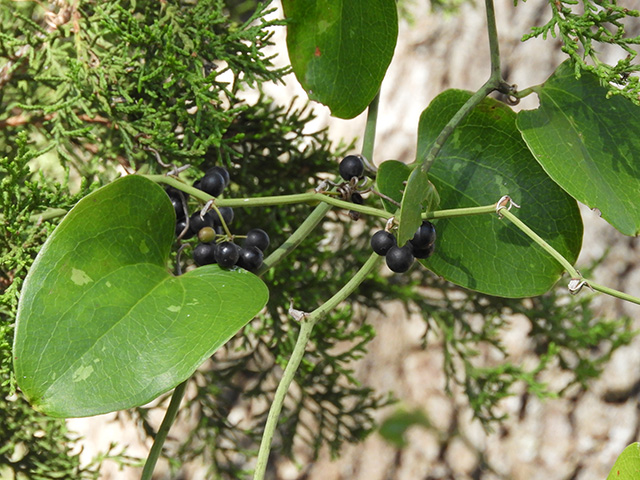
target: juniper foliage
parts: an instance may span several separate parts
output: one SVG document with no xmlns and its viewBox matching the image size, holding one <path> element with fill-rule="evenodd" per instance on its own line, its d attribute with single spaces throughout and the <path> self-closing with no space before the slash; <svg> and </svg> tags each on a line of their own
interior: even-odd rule
<svg viewBox="0 0 640 480">
<path fill-rule="evenodd" d="M 638 23 L 630 21 L 640 15 L 640 11 L 619 4 L 618 0 L 548 0 L 551 16 L 546 24 L 532 28 L 530 33 L 524 36 L 523 40 L 540 36 L 545 39 L 549 36 L 561 40 L 563 51 L 573 60 L 576 76 L 580 76 L 582 70 L 594 73 L 609 90 L 609 95 L 621 95 L 640 106 L 640 64 L 635 60 L 640 50 L 640 31 L 637 27 Z M 619 59 L 614 66 L 600 59 L 604 49 L 614 50 Z"/>
</svg>

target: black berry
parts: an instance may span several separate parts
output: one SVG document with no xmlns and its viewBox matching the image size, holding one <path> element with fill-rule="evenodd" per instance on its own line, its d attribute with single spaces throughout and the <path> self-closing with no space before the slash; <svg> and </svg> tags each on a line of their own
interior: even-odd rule
<svg viewBox="0 0 640 480">
<path fill-rule="evenodd" d="M 263 251 L 256 246 L 245 246 L 239 249 L 239 257 L 237 263 L 238 266 L 246 270 L 253 272 L 257 270 L 262 266 L 263 262 Z"/>
<path fill-rule="evenodd" d="M 174 208 L 176 215 L 176 219 L 180 220 L 185 218 L 185 210 L 183 200 L 184 197 L 186 199 L 187 195 L 172 187 L 169 187 L 165 190 Z"/>
<path fill-rule="evenodd" d="M 184 220 L 179 220 L 176 224 L 176 228 L 175 233 L 176 237 L 180 236 L 185 229 L 186 227 L 186 220 L 182 219 Z M 181 238 L 186 240 L 187 239 L 192 238 L 195 234 L 196 233 L 191 230 L 189 227 Z"/>
<path fill-rule="evenodd" d="M 194 260 L 197 265 L 200 266 L 216 263 L 214 252 L 215 252 L 215 245 L 210 244 L 206 243 L 201 243 L 194 248 L 193 255 Z"/>
<path fill-rule="evenodd" d="M 220 195 L 224 189 L 225 185 L 225 180 L 223 176 L 219 172 L 215 171 L 214 172 L 208 173 L 202 178 L 199 181 L 199 185 L 193 184 L 197 188 L 214 197 L 216 197 Z"/>
<path fill-rule="evenodd" d="M 233 221 L 234 217 L 234 212 L 232 207 L 218 207 L 221 216 L 227 226 Z M 213 222 L 213 226 L 222 226 L 222 223 L 218 214 L 215 210 L 211 210 L 210 212 Z"/>
<path fill-rule="evenodd" d="M 216 233 L 214 229 L 211 227 L 205 227 L 201 229 L 200 229 L 198 233 L 198 239 L 203 243 L 209 243 L 214 241 L 216 237 Z"/>
<path fill-rule="evenodd" d="M 224 168 L 219 166 L 215 166 L 207 170 L 205 175 L 209 175 L 211 173 L 216 173 L 220 174 L 223 178 L 225 188 L 230 182 L 230 177 L 229 172 Z"/>
<path fill-rule="evenodd" d="M 250 230 L 247 234 L 246 238 L 243 244 L 244 247 L 250 247 L 255 246 L 263 252 L 267 249 L 270 243 L 270 239 L 268 234 L 264 230 L 257 228 Z"/>
<path fill-rule="evenodd" d="M 372 237 L 370 243 L 373 251 L 379 255 L 384 256 L 386 255 L 390 248 L 396 246 L 396 239 L 391 233 L 384 230 L 378 230 Z"/>
<path fill-rule="evenodd" d="M 414 257 L 420 259 L 424 259 L 428 258 L 432 255 L 435 250 L 435 243 L 432 243 L 432 244 L 424 248 L 420 249 L 413 248 L 413 253 Z"/>
<path fill-rule="evenodd" d="M 427 221 L 423 221 L 422 223 L 415 233 L 413 237 L 410 241 L 411 245 L 417 250 L 423 250 L 435 243 L 436 237 L 436 231 L 434 226 L 431 222 Z"/>
<path fill-rule="evenodd" d="M 200 210 L 191 215 L 189 218 L 190 229 L 195 233 L 199 232 L 202 228 L 207 227 L 213 227 L 213 220 L 211 216 L 210 216 L 208 211 L 202 218 L 200 215 Z"/>
<path fill-rule="evenodd" d="M 397 273 L 401 273 L 406 272 L 410 268 L 414 261 L 414 256 L 411 247 L 407 245 L 400 247 L 396 246 L 391 247 L 387 252 L 386 257 L 386 263 L 390 270 Z"/>
<path fill-rule="evenodd" d="M 233 243 L 228 241 L 226 241 L 216 245 L 214 254 L 216 262 L 222 267 L 229 268 L 236 264 L 238 260 L 239 256 L 239 247 Z"/>
<path fill-rule="evenodd" d="M 360 156 L 353 155 L 349 155 L 342 160 L 339 166 L 339 173 L 342 178 L 346 181 L 350 181 L 354 177 L 361 178 L 364 174 L 364 162 Z"/>
</svg>

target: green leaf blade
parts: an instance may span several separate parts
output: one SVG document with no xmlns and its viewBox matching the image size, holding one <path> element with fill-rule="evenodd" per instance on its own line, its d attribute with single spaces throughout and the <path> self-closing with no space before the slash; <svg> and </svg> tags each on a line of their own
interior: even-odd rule
<svg viewBox="0 0 640 480">
<path fill-rule="evenodd" d="M 354 118 L 366 108 L 377 93 L 393 55 L 398 33 L 397 9 L 394 0 L 283 0 L 284 13 L 289 21 L 287 29 L 287 45 L 292 67 L 297 78 L 311 99 L 327 105 L 335 116 L 342 118 Z"/>
<path fill-rule="evenodd" d="M 141 177 L 128 176 L 100 189 L 78 203 L 47 241 L 25 281 L 19 308 L 14 346 L 14 366 L 19 386 L 37 409 L 52 416 L 87 416 L 145 404 L 188 378 L 201 363 L 232 336 L 265 305 L 268 295 L 266 287 L 255 275 L 239 270 L 227 271 L 215 266 L 200 267 L 179 277 L 172 276 L 165 267 L 173 236 L 174 213 L 166 194 L 157 185 Z"/>
<path fill-rule="evenodd" d="M 635 480 L 640 478 L 640 443 L 636 442 L 626 447 L 616 460 L 606 480 Z"/>
<path fill-rule="evenodd" d="M 573 69 L 569 62 L 564 62 L 539 90 L 540 107 L 536 110 L 518 112 L 517 126 L 530 149 L 544 169 L 562 188 L 579 201 L 600 211 L 603 218 L 622 233 L 628 235 L 640 235 L 640 107 L 619 96 L 606 99 L 607 90 L 599 85 L 597 77 L 585 71 L 579 79 L 575 79 Z"/>
<path fill-rule="evenodd" d="M 523 207 L 514 213 L 572 263 L 576 260 L 582 241 L 582 222 L 576 202 L 558 187 L 546 174 L 531 155 L 515 127 L 515 112 L 495 100 L 485 99 L 461 124 L 447 141 L 429 172 L 429 177 L 440 195 L 440 209 L 455 209 L 494 204 L 505 194 Z M 450 281 L 466 288 L 497 296 L 518 297 L 539 295 L 551 288 L 563 272 L 562 267 L 543 250 L 513 225 L 495 215 L 483 215 L 446 218 L 434 220 L 438 238 L 434 255 L 423 262 L 432 271 Z M 419 127 L 418 158 L 422 158 L 446 123 L 471 95 L 467 92 L 450 90 L 438 96 L 422 114 Z"/>
<path fill-rule="evenodd" d="M 376 186 L 378 191 L 397 202 L 398 206 L 382 197 L 381 200 L 383 207 L 387 211 L 392 213 L 396 211 L 401 203 L 405 186 L 404 184 L 411 174 L 412 168 L 404 163 L 396 160 L 387 160 L 380 164 L 376 177 Z"/>
<path fill-rule="evenodd" d="M 422 222 L 421 214 L 429 209 L 423 204 L 427 198 L 431 187 L 427 174 L 419 168 L 414 168 L 407 181 L 406 187 L 402 198 L 401 207 L 396 219 L 398 223 L 397 243 L 401 246 L 411 239 Z"/>
</svg>

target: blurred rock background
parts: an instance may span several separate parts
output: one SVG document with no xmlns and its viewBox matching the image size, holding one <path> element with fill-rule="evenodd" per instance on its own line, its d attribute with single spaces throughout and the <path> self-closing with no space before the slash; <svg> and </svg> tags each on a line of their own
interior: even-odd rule
<svg viewBox="0 0 640 480">
<path fill-rule="evenodd" d="M 420 344 L 426 326 L 420 317 L 404 317 L 397 305 L 390 303 L 382 314 L 371 314 L 368 319 L 378 333 L 367 356 L 358 365 L 358 379 L 380 392 L 392 391 L 406 409 L 423 409 L 433 428 L 414 427 L 408 431 L 406 448 L 394 448 L 373 433 L 365 442 L 345 448 L 339 459 L 333 460 L 324 452 L 316 462 L 294 464 L 286 460 L 277 460 L 272 476 L 278 479 L 337 480 L 604 480 L 618 454 L 630 443 L 639 440 L 638 396 L 640 392 L 640 339 L 616 353 L 602 375 L 586 393 L 568 392 L 567 397 L 542 401 L 524 394 L 506 399 L 501 407 L 509 417 L 495 432 L 487 433 L 472 417 L 461 394 L 445 395 L 442 355 L 435 344 L 425 351 Z M 402 20 L 395 56 L 382 87 L 374 162 L 394 159 L 411 162 L 415 157 L 416 130 L 420 114 L 433 98 L 447 88 L 477 90 L 489 76 L 489 56 L 483 3 L 464 3 L 457 14 L 433 13 L 427 0 L 405 2 L 413 21 Z M 533 0 L 514 6 L 512 0 L 495 0 L 504 79 L 523 88 L 543 82 L 565 58 L 555 39 L 519 41 L 531 26 L 544 24 L 549 17 L 547 1 Z M 640 297 L 640 240 L 621 235 L 587 208 L 583 208 L 585 238 L 578 268 L 606 256 L 592 276 L 601 283 Z M 87 460 L 114 440 L 129 447 L 128 454 L 144 457 L 149 446 L 140 444 L 135 428 L 115 420 L 115 414 L 93 418 L 69 420 L 69 427 L 84 437 L 84 454 Z M 514 361 L 526 362 L 532 354 L 527 338 L 529 323 L 514 315 L 504 341 Z M 364 115 L 349 121 L 333 119 L 325 107 L 318 105 L 317 128 L 328 124 L 334 140 L 357 138 L 364 130 Z M 592 302 L 598 313 L 608 316 L 630 315 L 635 329 L 640 327 L 640 307 L 599 295 Z M 266 86 L 265 91 L 286 103 L 292 95 L 305 96 L 291 74 L 285 86 Z M 102 479 L 139 478 L 139 469 L 118 470 L 107 464 Z M 185 480 L 206 478 L 201 467 L 193 465 L 179 477 Z M 288 61 L 284 47 L 285 29 L 275 33 L 281 63 Z M 562 375 L 552 370 L 545 376 L 551 386 L 563 385 Z M 536 108 L 538 99 L 533 94 L 515 108 Z M 378 413 L 380 421 L 397 408 L 393 406 Z M 171 435 L 177 438 L 188 423 L 176 426 Z M 630 8 L 639 8 L 634 0 L 626 0 Z M 640 19 L 635 25 L 634 35 L 640 34 Z M 159 469 L 157 478 L 170 478 Z"/>
</svg>

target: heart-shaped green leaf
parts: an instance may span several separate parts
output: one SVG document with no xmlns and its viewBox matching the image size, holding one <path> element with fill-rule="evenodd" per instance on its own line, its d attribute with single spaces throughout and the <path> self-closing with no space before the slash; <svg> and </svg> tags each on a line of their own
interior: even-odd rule
<svg viewBox="0 0 640 480">
<path fill-rule="evenodd" d="M 605 219 L 621 232 L 627 235 L 640 235 L 640 108 L 625 98 L 618 96 L 606 99 L 607 89 L 601 86 L 596 76 L 587 72 L 583 73 L 580 79 L 576 79 L 571 64 L 567 61 L 561 65 L 538 92 L 541 106 L 536 110 L 522 111 L 518 114 L 517 125 L 529 147 L 547 173 L 564 189 L 576 199 L 592 208 L 597 208 Z"/>
<path fill-rule="evenodd" d="M 352 118 L 361 113 L 369 104 L 377 93 L 393 55 L 397 39 L 398 28 L 396 0 L 283 0 L 284 13 L 287 19 L 287 45 L 292 68 L 299 82 L 307 92 L 310 98 L 328 106 L 335 117 Z"/>
<path fill-rule="evenodd" d="M 606 480 L 637 480 L 640 476 L 640 443 L 635 442 L 624 449 L 617 459 Z"/>
<path fill-rule="evenodd" d="M 145 404 L 188 378 L 200 364 L 236 333 L 266 304 L 268 290 L 259 278 L 243 270 L 226 271 L 214 266 L 199 267 L 177 278 L 168 272 L 167 265 L 174 234 L 175 214 L 166 194 L 159 186 L 141 176 L 126 176 L 85 197 L 69 212 L 44 245 L 25 280 L 19 305 L 14 345 L 14 366 L 18 384 L 33 406 L 48 415 L 65 417 L 94 415 Z"/>
<path fill-rule="evenodd" d="M 582 243 L 582 222 L 576 202 L 551 180 L 532 156 L 515 126 L 515 113 L 505 105 L 492 99 L 486 99 L 454 130 L 428 173 L 440 196 L 440 209 L 453 209 L 494 204 L 504 195 L 508 195 L 522 207 L 514 213 L 571 262 L 575 262 Z M 433 221 L 438 235 L 435 254 L 423 263 L 437 274 L 456 284 L 488 294 L 507 297 L 536 296 L 550 289 L 563 272 L 563 268 L 541 248 L 509 222 L 493 214 L 489 215 L 444 218 Z M 423 158 L 444 126 L 472 94 L 463 91 L 449 90 L 439 95 L 421 115 L 418 136 L 418 158 Z"/>
</svg>

